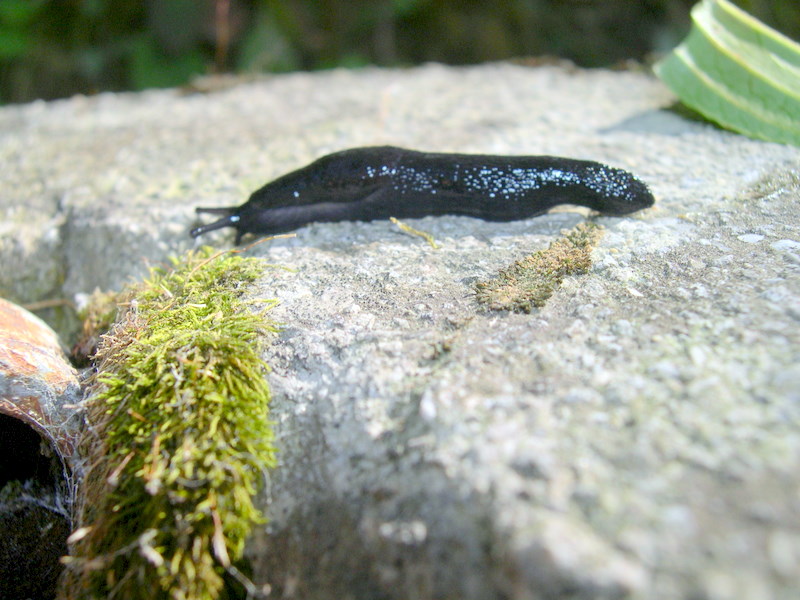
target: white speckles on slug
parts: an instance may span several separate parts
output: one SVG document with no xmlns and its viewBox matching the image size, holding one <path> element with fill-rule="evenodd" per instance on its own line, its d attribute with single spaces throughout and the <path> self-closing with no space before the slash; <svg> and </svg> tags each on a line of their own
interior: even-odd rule
<svg viewBox="0 0 800 600">
<path fill-rule="evenodd" d="M 637 180 L 631 174 L 619 169 L 615 169 L 610 167 L 589 167 L 587 170 L 588 177 L 584 178 L 583 184 L 590 189 L 602 195 L 618 197 L 628 200 L 633 200 L 630 185 Z"/>
<path fill-rule="evenodd" d="M 440 167 L 425 168 L 416 165 L 391 168 L 383 167 L 379 170 L 367 168 L 367 176 L 392 175 L 392 189 L 401 194 L 428 192 L 434 194 L 443 187 L 450 187 L 464 194 L 480 193 L 492 198 L 498 197 L 508 201 L 523 201 L 526 193 L 552 186 L 564 189 L 580 186 L 601 195 L 611 196 L 631 201 L 635 200 L 629 184 L 636 179 L 625 171 L 602 166 L 583 168 L 582 172 L 560 168 L 540 167 L 521 168 L 508 166 L 485 167 L 465 167 L 453 164 L 450 180 L 444 178 Z"/>
</svg>

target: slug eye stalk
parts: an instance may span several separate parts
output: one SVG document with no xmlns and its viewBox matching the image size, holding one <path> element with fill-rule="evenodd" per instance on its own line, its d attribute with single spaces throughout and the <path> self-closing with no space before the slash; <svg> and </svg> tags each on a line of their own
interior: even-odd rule
<svg viewBox="0 0 800 600">
<path fill-rule="evenodd" d="M 195 209 L 197 214 L 207 213 L 208 214 L 221 214 L 225 216 L 217 221 L 191 229 L 190 234 L 193 238 L 212 231 L 226 227 L 236 227 L 239 220 L 238 216 L 234 214 L 238 207 L 216 208 L 203 208 L 199 207 Z"/>
</svg>

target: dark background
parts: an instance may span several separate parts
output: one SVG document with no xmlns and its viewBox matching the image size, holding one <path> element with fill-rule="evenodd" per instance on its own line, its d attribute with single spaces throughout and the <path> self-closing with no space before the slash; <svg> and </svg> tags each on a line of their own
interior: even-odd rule
<svg viewBox="0 0 800 600">
<path fill-rule="evenodd" d="M 24 102 L 39 98 L 49 99 L 110 90 L 129 90 L 184 85 L 200 74 L 281 72 L 370 65 L 405 66 L 430 61 L 463 64 L 497 60 L 561 57 L 586 67 L 617 66 L 631 60 L 647 62 L 676 45 L 688 31 L 691 0 L 241 0 L 0 0 L 0 103 Z M 800 2 L 796 0 L 735 0 L 736 4 L 795 39 L 800 38 Z"/>
</svg>

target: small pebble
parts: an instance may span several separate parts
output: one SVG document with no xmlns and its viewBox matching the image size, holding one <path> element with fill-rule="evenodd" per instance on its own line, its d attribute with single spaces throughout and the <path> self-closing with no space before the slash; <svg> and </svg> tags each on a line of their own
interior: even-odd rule
<svg viewBox="0 0 800 600">
<path fill-rule="evenodd" d="M 739 240 L 743 242 L 752 244 L 757 243 L 763 240 L 764 236 L 759 234 L 742 234 L 744 235 L 737 236 Z"/>
<path fill-rule="evenodd" d="M 780 252 L 787 251 L 795 251 L 800 250 L 800 242 L 788 239 L 783 239 L 772 243 L 770 245 L 773 249 Z"/>
</svg>

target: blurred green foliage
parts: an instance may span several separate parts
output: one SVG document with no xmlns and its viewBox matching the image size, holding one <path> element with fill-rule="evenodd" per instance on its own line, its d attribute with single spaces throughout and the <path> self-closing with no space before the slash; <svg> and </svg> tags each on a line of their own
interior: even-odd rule
<svg viewBox="0 0 800 600">
<path fill-rule="evenodd" d="M 555 56 L 569 59 L 582 66 L 610 66 L 629 59 L 645 60 L 654 53 L 663 53 L 678 43 L 688 30 L 692 0 L 510 0 L 498 3 L 479 0 L 195 0 L 0 0 L 0 102 L 20 102 L 113 90 L 129 90 L 183 85 L 198 75 L 223 72 L 279 72 L 372 64 L 390 66 L 417 64 L 428 61 L 463 64 L 512 58 Z M 795 0 L 735 0 L 741 7 L 795 39 L 800 38 L 800 3 Z"/>
</svg>

